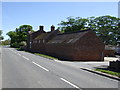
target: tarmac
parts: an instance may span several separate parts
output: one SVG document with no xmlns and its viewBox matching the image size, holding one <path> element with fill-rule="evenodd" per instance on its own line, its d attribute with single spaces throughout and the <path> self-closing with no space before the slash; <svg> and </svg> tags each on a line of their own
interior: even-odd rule
<svg viewBox="0 0 120 90">
<path fill-rule="evenodd" d="M 104 57 L 104 61 L 91 61 L 87 62 L 75 61 L 76 62 L 72 61 L 66 61 L 54 60 L 56 61 L 67 65 L 71 66 L 75 68 L 79 68 L 86 71 L 94 73 L 100 75 L 110 78 L 120 81 L 120 78 L 116 77 L 118 76 L 115 76 L 101 72 L 97 71 L 94 70 L 97 68 L 107 68 L 109 65 L 109 61 L 115 61 L 120 59 L 119 57 Z"/>
<path fill-rule="evenodd" d="M 115 56 L 117 57 L 104 57 L 104 61 L 85 61 L 87 62 L 79 61 L 66 61 L 58 60 L 49 58 L 47 59 L 53 60 L 57 62 L 71 66 L 75 68 L 77 68 L 87 71 L 100 75 L 110 78 L 120 81 L 120 78 L 119 77 L 104 73 L 99 71 L 95 71 L 96 68 L 107 68 L 109 65 L 109 61 L 113 61 L 120 60 L 120 56 Z M 48 57 L 43 57 L 46 58 Z"/>
<path fill-rule="evenodd" d="M 68 65 L 78 68 L 82 68 L 80 67 L 84 68 L 95 69 L 97 67 L 105 67 L 109 66 L 109 61 L 115 61 L 119 59 L 115 57 L 104 57 L 104 61 L 89 61 L 85 62 L 81 61 L 83 62 L 79 61 L 67 61 L 55 60 L 55 61 L 63 63 L 67 65 Z"/>
</svg>

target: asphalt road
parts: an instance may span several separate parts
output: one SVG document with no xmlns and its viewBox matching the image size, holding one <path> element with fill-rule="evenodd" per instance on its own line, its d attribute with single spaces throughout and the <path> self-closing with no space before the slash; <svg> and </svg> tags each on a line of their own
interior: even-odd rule
<svg viewBox="0 0 120 90">
<path fill-rule="evenodd" d="M 2 49 L 0 45 L 0 89 L 2 89 Z"/>
<path fill-rule="evenodd" d="M 56 61 L 44 58 L 30 53 L 22 51 L 18 51 L 12 48 L 3 47 L 2 50 L 2 88 L 77 88 L 81 90 L 83 90 L 80 88 L 118 88 L 118 81 L 113 79 L 112 79 L 102 76 L 89 72 L 81 70 L 82 69 L 72 67 Z"/>
</svg>

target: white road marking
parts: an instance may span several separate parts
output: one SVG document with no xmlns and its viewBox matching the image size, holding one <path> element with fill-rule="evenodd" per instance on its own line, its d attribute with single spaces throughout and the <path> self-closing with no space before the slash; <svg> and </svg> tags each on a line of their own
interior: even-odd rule
<svg viewBox="0 0 120 90">
<path fill-rule="evenodd" d="M 60 78 L 61 80 L 67 83 L 76 88 L 80 88 L 79 87 L 66 80 L 64 78 Z"/>
<path fill-rule="evenodd" d="M 30 59 L 24 56 L 22 56 L 24 59 L 28 60 Z"/>
<path fill-rule="evenodd" d="M 58 62 L 63 63 L 62 61 L 56 60 L 54 58 L 54 61 Z"/>
<path fill-rule="evenodd" d="M 20 56 L 22 55 L 18 53 L 19 57 Z"/>
<path fill-rule="evenodd" d="M 32 62 L 32 63 L 45 70 L 45 71 L 49 71 L 49 70 L 36 63 L 34 62 Z"/>
</svg>

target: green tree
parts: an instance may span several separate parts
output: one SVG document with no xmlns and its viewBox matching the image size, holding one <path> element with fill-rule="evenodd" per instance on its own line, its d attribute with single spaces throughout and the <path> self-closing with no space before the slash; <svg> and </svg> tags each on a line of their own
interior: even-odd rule
<svg viewBox="0 0 120 90">
<path fill-rule="evenodd" d="M 77 31 L 83 29 L 83 30 L 89 27 L 87 27 L 88 21 L 88 19 L 79 17 L 73 18 L 74 17 L 69 17 L 68 16 L 67 21 L 60 21 L 62 22 L 57 25 L 60 25 L 59 29 L 64 32 L 72 32 Z"/>
<path fill-rule="evenodd" d="M 16 32 L 14 31 L 10 31 L 6 34 L 11 38 L 10 46 L 13 47 L 18 47 L 20 46 L 14 43 L 18 43 L 18 36 Z"/>
<path fill-rule="evenodd" d="M 23 41 L 27 41 L 27 37 L 28 31 L 33 31 L 32 28 L 32 26 L 28 25 L 24 25 L 20 26 L 17 30 L 17 34 L 19 35 L 19 43 Z"/>
<path fill-rule="evenodd" d="M 10 45 L 10 40 L 9 39 L 7 40 L 2 41 L 2 45 Z"/>
<path fill-rule="evenodd" d="M 10 44 L 12 47 L 20 47 L 21 45 L 25 45 L 24 43 L 26 43 L 27 42 L 27 35 L 29 31 L 34 31 L 32 30 L 32 26 L 29 25 L 21 25 L 21 26 L 19 26 L 20 27 L 15 29 L 15 31 L 10 31 L 7 34 L 11 38 L 11 42 Z M 25 42 L 23 43 L 23 42 Z"/>
<path fill-rule="evenodd" d="M 106 15 L 107 16 L 103 16 L 97 17 L 91 20 L 90 18 L 89 21 L 89 25 L 88 26 L 93 29 L 100 38 L 105 44 L 116 45 L 117 45 L 117 41 L 119 41 L 120 39 L 118 38 L 120 38 L 119 34 L 120 36 L 120 31 L 118 27 L 118 23 L 120 22 L 120 18 L 117 18 L 112 16 Z"/>
<path fill-rule="evenodd" d="M 2 30 L 0 30 L 0 40 L 3 40 L 4 38 L 2 35 Z"/>
<path fill-rule="evenodd" d="M 115 45 L 117 45 L 118 41 L 120 41 L 120 26 L 117 25 L 120 23 L 120 18 L 115 17 L 107 15 L 106 16 L 94 17 L 83 18 L 79 17 L 74 18 L 70 17 L 67 18 L 67 21 L 61 21 L 61 23 L 57 24 L 61 26 L 57 28 L 63 32 L 63 33 L 66 32 L 76 31 L 88 29 L 89 28 L 96 32 L 97 36 L 106 44 Z"/>
</svg>

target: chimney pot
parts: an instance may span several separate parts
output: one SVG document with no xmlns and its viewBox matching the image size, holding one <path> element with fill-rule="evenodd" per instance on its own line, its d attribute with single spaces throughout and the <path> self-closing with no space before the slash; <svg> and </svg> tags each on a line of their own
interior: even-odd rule
<svg viewBox="0 0 120 90">
<path fill-rule="evenodd" d="M 51 27 L 51 32 L 55 30 L 55 26 L 53 24 Z"/>
<path fill-rule="evenodd" d="M 43 30 L 42 31 L 44 30 L 44 26 L 39 26 L 39 30 Z"/>
</svg>

